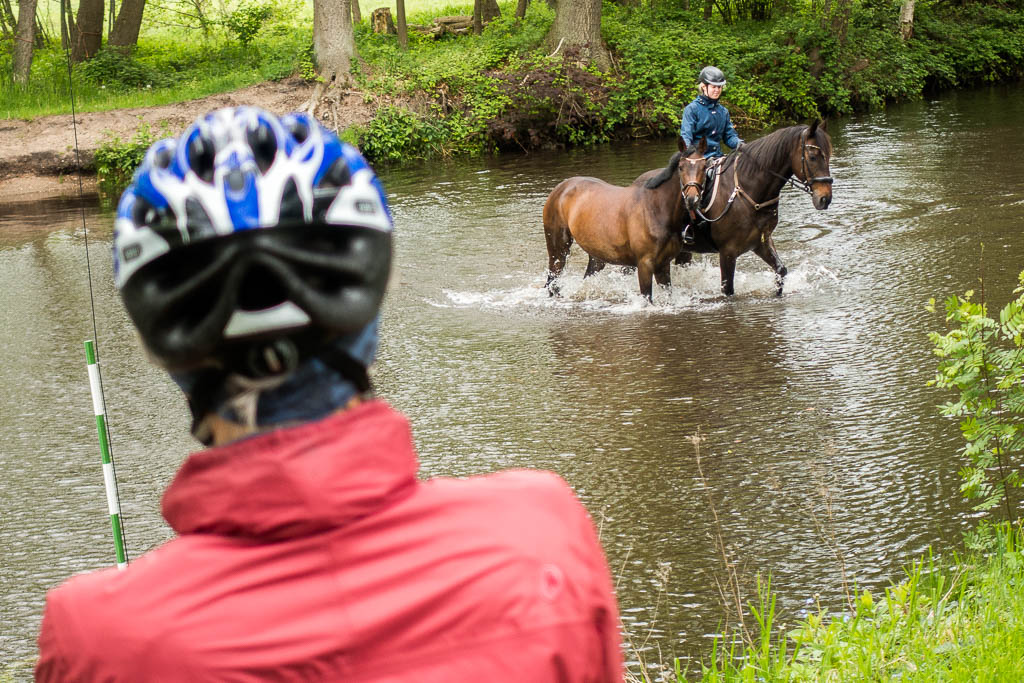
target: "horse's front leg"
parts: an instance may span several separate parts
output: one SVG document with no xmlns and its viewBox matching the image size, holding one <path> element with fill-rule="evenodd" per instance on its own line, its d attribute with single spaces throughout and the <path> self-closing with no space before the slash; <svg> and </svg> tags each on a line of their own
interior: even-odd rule
<svg viewBox="0 0 1024 683">
<path fill-rule="evenodd" d="M 647 258 L 638 263 L 637 270 L 640 293 L 648 302 L 653 303 L 652 281 L 654 274 L 654 267 L 652 262 Z"/>
<path fill-rule="evenodd" d="M 775 275 L 776 292 L 777 296 L 782 296 L 783 290 L 784 279 L 788 271 L 783 264 L 776 251 L 770 235 L 764 234 L 761 240 L 754 249 L 754 253 L 764 260 L 772 269 Z"/>
<path fill-rule="evenodd" d="M 721 288 L 722 293 L 727 296 L 732 296 L 734 293 L 734 276 L 737 256 L 729 252 L 720 252 L 719 256 L 720 262 Z"/>
</svg>

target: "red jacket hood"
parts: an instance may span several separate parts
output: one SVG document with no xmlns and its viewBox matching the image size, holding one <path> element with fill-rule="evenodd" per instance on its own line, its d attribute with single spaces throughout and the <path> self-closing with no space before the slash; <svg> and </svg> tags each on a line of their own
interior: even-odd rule
<svg viewBox="0 0 1024 683">
<path fill-rule="evenodd" d="M 264 540 L 276 540 L 311 534 L 341 526 L 376 510 L 413 491 L 418 466 L 408 420 L 381 401 L 371 401 L 319 421 L 255 436 L 190 455 L 161 499 L 163 516 L 178 534 L 211 533 Z"/>
</svg>

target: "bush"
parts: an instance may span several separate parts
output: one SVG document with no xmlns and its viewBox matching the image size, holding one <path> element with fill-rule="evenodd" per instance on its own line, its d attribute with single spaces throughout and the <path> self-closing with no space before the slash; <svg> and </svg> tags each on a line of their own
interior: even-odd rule
<svg viewBox="0 0 1024 683">
<path fill-rule="evenodd" d="M 109 137 L 95 152 L 94 162 L 98 179 L 101 187 L 105 192 L 115 193 L 128 185 L 135 171 L 142 162 L 149 147 L 158 139 L 170 136 L 170 132 L 165 126 L 156 136 L 148 125 L 143 123 L 130 140 L 124 141 L 116 136 Z"/>
<path fill-rule="evenodd" d="M 112 48 L 103 48 L 95 56 L 79 65 L 78 69 L 84 80 L 101 88 L 108 88 L 116 92 L 125 92 L 131 90 L 157 88 L 170 84 L 170 78 L 166 72 L 150 67 L 134 59 L 129 55 Z"/>
</svg>

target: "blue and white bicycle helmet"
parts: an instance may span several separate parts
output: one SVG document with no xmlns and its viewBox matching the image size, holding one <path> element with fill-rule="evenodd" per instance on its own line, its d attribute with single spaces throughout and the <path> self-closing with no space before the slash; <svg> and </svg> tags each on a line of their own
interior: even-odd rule
<svg viewBox="0 0 1024 683">
<path fill-rule="evenodd" d="M 392 221 L 381 186 L 364 158 L 314 119 L 301 113 L 277 117 L 253 106 L 219 109 L 199 119 L 178 138 L 158 141 L 149 150 L 118 205 L 113 244 L 115 283 L 148 351 L 172 373 L 207 366 L 227 366 L 243 351 L 283 337 L 306 340 L 299 347 L 322 344 L 324 340 L 356 332 L 376 319 L 389 277 L 392 247 Z M 259 368 L 235 368 L 235 372 L 258 374 Z"/>
</svg>

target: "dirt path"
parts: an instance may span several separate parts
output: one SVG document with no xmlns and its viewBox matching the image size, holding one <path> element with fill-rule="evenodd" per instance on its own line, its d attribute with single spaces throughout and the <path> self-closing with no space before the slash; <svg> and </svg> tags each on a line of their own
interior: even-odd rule
<svg viewBox="0 0 1024 683">
<path fill-rule="evenodd" d="M 142 124 L 147 124 L 156 133 L 166 124 L 172 134 L 179 134 L 198 117 L 215 108 L 247 104 L 257 105 L 278 115 L 297 110 L 309 100 L 314 85 L 297 78 L 274 82 L 266 82 L 236 91 L 170 105 L 78 114 L 73 121 L 70 115 L 47 116 L 32 120 L 0 120 L 0 201 L 20 201 L 35 197 L 78 193 L 75 139 L 77 130 L 77 143 L 82 166 L 90 169 L 95 150 L 115 135 L 123 140 L 130 139 Z M 363 102 L 361 96 L 346 97 L 340 112 L 343 125 L 368 122 L 373 108 Z M 91 189 L 95 180 L 88 172 L 84 180 Z"/>
</svg>

